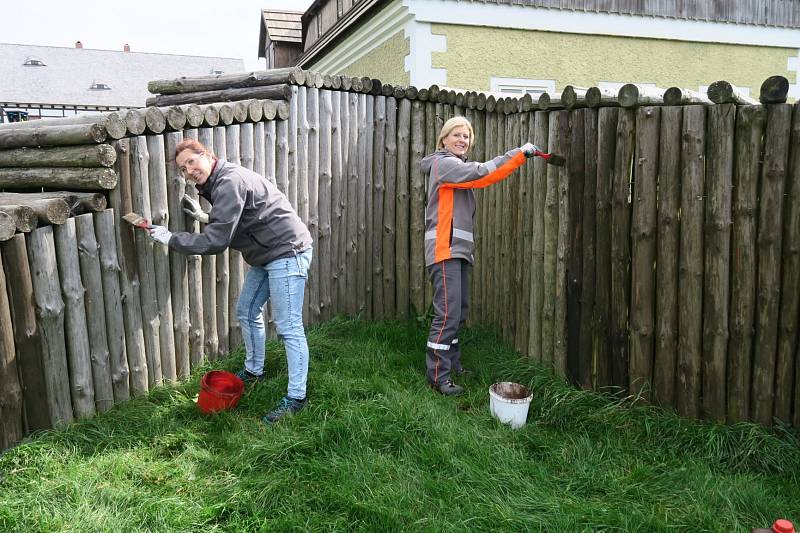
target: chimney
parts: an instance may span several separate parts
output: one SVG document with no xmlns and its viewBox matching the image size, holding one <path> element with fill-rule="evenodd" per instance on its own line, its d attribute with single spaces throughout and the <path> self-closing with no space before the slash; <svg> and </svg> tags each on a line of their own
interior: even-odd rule
<svg viewBox="0 0 800 533">
<path fill-rule="evenodd" d="M 83 47 L 82 42 L 80 41 L 76 41 L 75 44 L 75 48 L 78 49 L 82 49 Z"/>
<path fill-rule="evenodd" d="M 124 43 L 123 51 L 126 52 L 130 52 L 130 45 L 126 43 L 125 45 Z"/>
</svg>

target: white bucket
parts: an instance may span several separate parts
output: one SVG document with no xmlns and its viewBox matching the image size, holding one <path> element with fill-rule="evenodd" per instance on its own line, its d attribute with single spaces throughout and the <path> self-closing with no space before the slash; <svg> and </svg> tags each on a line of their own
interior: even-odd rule
<svg viewBox="0 0 800 533">
<path fill-rule="evenodd" d="M 532 394 L 528 388 L 522 385 L 511 382 L 499 382 L 490 386 L 489 390 L 490 398 L 490 414 L 503 423 L 510 424 L 513 429 L 517 429 L 521 427 L 525 424 L 529 408 L 532 398 Z"/>
</svg>

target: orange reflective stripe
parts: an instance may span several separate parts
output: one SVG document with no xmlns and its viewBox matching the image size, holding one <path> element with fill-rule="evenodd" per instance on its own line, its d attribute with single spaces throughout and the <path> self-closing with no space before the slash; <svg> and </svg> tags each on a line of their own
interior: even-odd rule
<svg viewBox="0 0 800 533">
<path fill-rule="evenodd" d="M 450 189 L 440 188 L 439 193 L 438 216 L 438 221 L 436 229 L 435 256 L 434 261 L 437 262 L 451 258 L 450 241 L 450 236 L 452 228 L 453 216 L 454 190 Z"/>
<path fill-rule="evenodd" d="M 479 179 L 467 182 L 459 183 L 442 183 L 439 187 L 450 189 L 467 189 L 484 188 L 489 186 L 506 178 L 514 171 L 526 161 L 526 156 L 520 151 L 507 162 L 502 165 L 493 172 Z"/>
</svg>

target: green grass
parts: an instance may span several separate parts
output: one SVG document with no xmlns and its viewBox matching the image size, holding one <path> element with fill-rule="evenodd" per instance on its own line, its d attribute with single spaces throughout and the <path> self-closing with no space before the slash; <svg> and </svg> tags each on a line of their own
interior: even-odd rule
<svg viewBox="0 0 800 533">
<path fill-rule="evenodd" d="M 782 516 L 800 522 L 800 444 L 795 433 L 747 424 L 725 427 L 684 420 L 653 407 L 631 406 L 629 401 L 573 389 L 540 367 L 522 362 L 489 331 L 473 329 L 461 333 L 465 363 L 479 372 L 465 382 L 469 393 L 456 399 L 436 395 L 424 385 L 424 327 L 414 322 L 371 323 L 337 320 L 309 332 L 311 355 L 308 409 L 270 428 L 260 418 L 285 393 L 285 359 L 281 345 L 268 345 L 268 381 L 247 391 L 236 411 L 205 417 L 193 403 L 202 369 L 189 383 L 154 391 L 91 420 L 36 435 L 0 457 L 0 531 L 173 531 L 380 530 L 452 531 L 748 531 Z M 516 431 L 496 422 L 488 413 L 488 385 L 503 379 L 530 385 L 534 398 L 526 427 Z M 207 367 L 238 369 L 244 356 L 240 354 Z"/>
</svg>

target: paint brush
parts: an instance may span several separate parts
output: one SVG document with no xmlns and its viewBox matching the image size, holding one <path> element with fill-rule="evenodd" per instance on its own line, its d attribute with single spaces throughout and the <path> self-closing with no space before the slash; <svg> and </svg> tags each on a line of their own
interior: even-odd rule
<svg viewBox="0 0 800 533">
<path fill-rule="evenodd" d="M 149 229 L 151 225 L 149 220 L 138 214 L 133 212 L 129 212 L 121 218 L 126 221 L 135 226 L 144 229 Z"/>
</svg>

